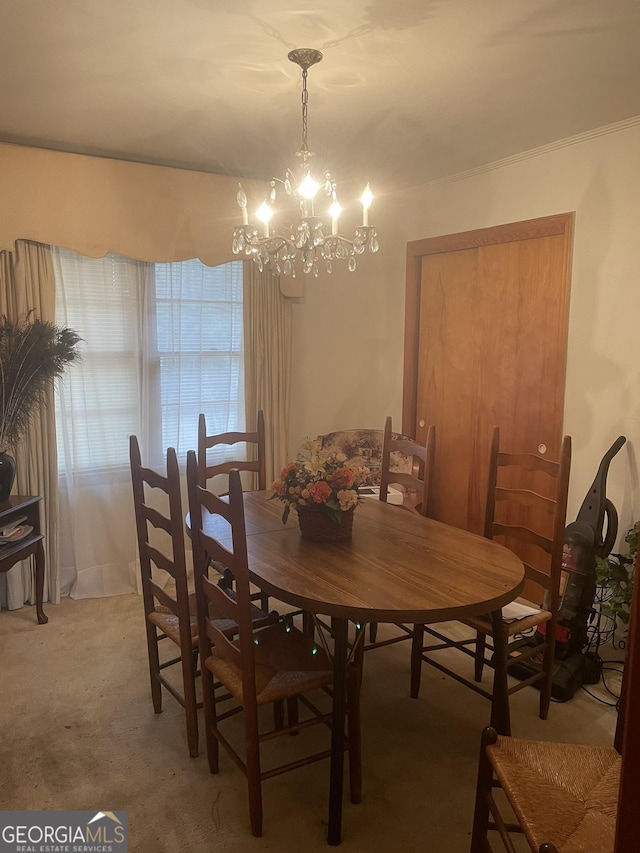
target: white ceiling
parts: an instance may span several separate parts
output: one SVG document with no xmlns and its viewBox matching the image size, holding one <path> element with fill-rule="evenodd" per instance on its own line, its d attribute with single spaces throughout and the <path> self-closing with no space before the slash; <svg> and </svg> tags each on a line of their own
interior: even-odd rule
<svg viewBox="0 0 640 853">
<path fill-rule="evenodd" d="M 299 46 L 322 49 L 325 59 L 309 70 L 309 143 L 321 167 L 330 168 L 335 178 L 366 180 L 381 189 L 414 185 L 463 171 L 599 127 L 640 115 L 640 1 L 634 0 L 326 0 L 322 2 L 272 0 L 3 0 L 0 26 L 0 140 L 216 172 L 271 177 L 293 161 L 301 139 L 300 69 L 286 59 L 288 51 Z"/>
</svg>

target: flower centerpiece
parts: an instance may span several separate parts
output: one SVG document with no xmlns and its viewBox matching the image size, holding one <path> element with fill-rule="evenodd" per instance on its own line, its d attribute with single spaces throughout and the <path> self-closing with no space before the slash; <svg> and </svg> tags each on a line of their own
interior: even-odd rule
<svg viewBox="0 0 640 853">
<path fill-rule="evenodd" d="M 284 504 L 282 520 L 285 524 L 293 507 L 297 512 L 303 537 L 323 541 L 348 537 L 351 533 L 354 510 L 361 500 L 357 487 L 364 482 L 368 472 L 367 468 L 349 463 L 345 454 L 323 451 L 319 440 L 308 440 L 302 447 L 295 461 L 289 462 L 282 471 L 280 477 L 273 484 L 273 499 L 281 500 Z"/>
</svg>

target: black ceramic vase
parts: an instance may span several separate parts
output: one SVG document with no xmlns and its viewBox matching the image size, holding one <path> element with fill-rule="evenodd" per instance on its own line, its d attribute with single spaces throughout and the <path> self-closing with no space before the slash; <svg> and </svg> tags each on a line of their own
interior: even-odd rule
<svg viewBox="0 0 640 853">
<path fill-rule="evenodd" d="M 16 471 L 16 464 L 14 458 L 6 452 L 0 452 L 0 502 L 6 501 L 10 494 L 14 482 Z"/>
</svg>

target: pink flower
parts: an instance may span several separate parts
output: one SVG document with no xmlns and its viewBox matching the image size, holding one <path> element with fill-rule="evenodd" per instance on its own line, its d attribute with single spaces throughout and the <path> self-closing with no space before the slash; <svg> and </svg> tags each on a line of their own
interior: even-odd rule
<svg viewBox="0 0 640 853">
<path fill-rule="evenodd" d="M 285 483 L 281 480 L 277 480 L 273 482 L 272 488 L 277 495 L 281 496 L 285 494 Z"/>
</svg>

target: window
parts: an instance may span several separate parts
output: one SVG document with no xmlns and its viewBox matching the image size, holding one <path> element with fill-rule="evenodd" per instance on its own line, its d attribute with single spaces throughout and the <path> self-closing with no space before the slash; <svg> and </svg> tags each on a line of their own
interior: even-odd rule
<svg viewBox="0 0 640 853">
<path fill-rule="evenodd" d="M 242 321 L 242 263 L 234 262 L 215 268 L 207 268 L 197 260 L 187 262 L 155 265 L 155 296 L 157 347 L 161 407 L 162 447 L 174 446 L 181 457 L 189 449 L 197 447 L 197 424 L 200 411 L 206 413 L 208 433 L 244 430 L 244 407 L 238 403 L 243 400 Z"/>
<path fill-rule="evenodd" d="M 57 287 L 55 320 L 76 330 L 83 340 L 81 364 L 65 375 L 57 404 L 57 432 L 60 469 L 73 474 L 128 468 L 128 436 L 136 433 L 152 464 L 161 464 L 166 447 L 174 446 L 181 457 L 197 445 L 198 414 L 206 413 L 208 432 L 244 429 L 243 359 L 242 354 L 242 262 L 234 262 L 210 269 L 196 259 L 178 263 L 146 264 L 114 255 L 94 260 L 60 248 L 54 254 Z"/>
</svg>

